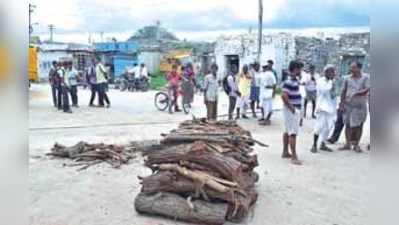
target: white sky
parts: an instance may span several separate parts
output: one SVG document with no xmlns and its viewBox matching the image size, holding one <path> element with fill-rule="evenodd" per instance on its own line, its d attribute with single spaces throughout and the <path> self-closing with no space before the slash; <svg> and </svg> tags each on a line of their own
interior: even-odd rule
<svg viewBox="0 0 399 225">
<path fill-rule="evenodd" d="M 133 34 L 138 28 L 155 23 L 158 19 L 162 21 L 162 25 L 177 34 L 179 38 L 198 39 L 205 39 L 216 36 L 223 31 L 229 33 L 248 29 L 251 25 L 255 30 L 258 17 L 258 0 L 29 0 L 37 6 L 32 16 L 32 22 L 38 24 L 34 26 L 35 34 L 45 38 L 48 34 L 48 24 L 54 24 L 56 28 L 55 39 L 68 39 L 72 41 L 87 42 L 90 32 L 94 39 L 98 40 L 100 31 L 104 32 L 104 37 L 115 37 L 120 40 L 124 40 Z M 303 18 L 305 24 L 314 21 L 335 21 L 335 11 L 342 10 L 344 16 L 349 12 L 356 14 L 353 9 L 361 10 L 368 6 L 368 0 L 264 0 L 264 23 L 279 21 L 292 17 L 294 22 L 298 22 L 298 14 L 299 20 Z M 303 12 L 300 7 L 310 11 Z M 344 20 L 338 16 L 337 21 Z"/>
</svg>

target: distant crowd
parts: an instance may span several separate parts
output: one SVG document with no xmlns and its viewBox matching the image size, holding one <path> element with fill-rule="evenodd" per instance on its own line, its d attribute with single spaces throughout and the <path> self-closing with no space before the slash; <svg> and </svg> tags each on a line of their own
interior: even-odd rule
<svg viewBox="0 0 399 225">
<path fill-rule="evenodd" d="M 274 109 L 273 103 L 276 96 L 281 93 L 283 105 L 284 128 L 282 157 L 291 159 L 292 163 L 298 165 L 303 164 L 298 158 L 296 150 L 296 143 L 299 129 L 307 115 L 308 104 L 311 103 L 312 107 L 311 118 L 315 119 L 313 144 L 310 151 L 316 154 L 319 150 L 331 152 L 332 150 L 326 144 L 336 144 L 345 126 L 346 143 L 339 150 L 353 150 L 358 153 L 363 151 L 359 145 L 363 130 L 363 126 L 367 118 L 369 111 L 368 105 L 370 88 L 370 76 L 362 72 L 363 64 L 357 61 L 350 63 L 350 73 L 346 76 L 338 76 L 336 69 L 333 65 L 326 65 L 321 75 L 316 73 L 316 68 L 312 65 L 305 66 L 301 61 L 291 61 L 288 68 L 288 72 L 280 82 L 274 67 L 274 63 L 271 59 L 263 65 L 257 62 L 249 65 L 243 65 L 240 72 L 238 67 L 233 65 L 229 69 L 228 74 L 220 81 L 218 77 L 218 64 L 211 64 L 209 73 L 204 78 L 203 85 L 199 85 L 196 71 L 190 63 L 180 67 L 173 65 L 171 71 L 166 74 L 168 96 L 170 97 L 169 113 L 180 112 L 178 100 L 181 95 L 183 105 L 190 108 L 193 102 L 196 89 L 201 89 L 204 93 L 204 103 L 206 107 L 208 121 L 216 120 L 218 116 L 219 87 L 222 86 L 229 99 L 228 120 L 249 119 L 246 110 L 250 109 L 253 118 L 257 118 L 260 126 L 271 126 Z M 84 78 L 74 67 L 72 61 L 53 62 L 53 66 L 49 74 L 54 107 L 66 113 L 72 113 L 69 101 L 69 95 L 72 101 L 72 107 L 79 107 L 78 100 L 78 83 L 82 81 L 90 87 L 91 93 L 89 106 L 94 107 L 94 100 L 98 96 L 98 107 L 110 107 L 111 103 L 107 94 L 109 77 L 106 68 L 97 58 L 85 73 Z M 141 74 L 145 67 L 136 65 L 133 69 L 133 74 Z M 259 117 L 257 111 L 261 112 Z"/>
<path fill-rule="evenodd" d="M 66 113 L 72 113 L 71 107 L 79 108 L 78 99 L 78 86 L 82 86 L 91 90 L 91 94 L 89 102 L 89 107 L 104 107 L 111 108 L 111 103 L 108 94 L 108 86 L 110 79 L 109 73 L 107 69 L 99 59 L 93 59 L 90 66 L 86 67 L 84 71 L 79 72 L 71 60 L 63 60 L 58 62 L 53 60 L 52 66 L 49 72 L 49 82 L 51 86 L 53 104 L 57 109 Z M 121 85 L 130 81 L 136 82 L 139 80 L 145 80 L 147 83 L 149 79 L 149 74 L 145 64 L 138 65 L 137 63 L 131 68 L 126 70 L 122 77 Z M 137 86 L 133 85 L 131 86 L 126 86 L 126 88 L 134 88 Z M 94 104 L 96 97 L 98 98 L 98 103 Z M 72 101 L 72 105 L 70 104 L 70 100 Z"/>
<path fill-rule="evenodd" d="M 91 66 L 88 67 L 84 75 L 80 74 L 73 65 L 72 61 L 65 60 L 60 62 L 54 61 L 49 73 L 49 82 L 51 86 L 53 103 L 58 110 L 68 113 L 72 113 L 69 97 L 70 96 L 72 103 L 72 107 L 79 108 L 78 99 L 78 87 L 79 83 L 84 83 L 85 86 L 89 86 L 91 90 L 91 95 L 89 105 L 90 107 L 94 107 L 94 101 L 97 95 L 98 99 L 98 107 L 105 107 L 104 100 L 108 109 L 112 105 L 107 94 L 109 77 L 105 66 L 98 59 L 94 59 Z"/>
<path fill-rule="evenodd" d="M 305 65 L 299 61 L 290 62 L 288 70 L 288 76 L 284 77 L 282 83 L 278 85 L 276 73 L 273 68 L 273 61 L 269 60 L 263 67 L 257 62 L 250 65 L 244 65 L 238 74 L 236 67 L 232 66 L 229 73 L 223 80 L 223 87 L 229 98 L 228 118 L 232 121 L 234 110 L 236 114 L 235 119 L 249 119 L 246 112 L 250 107 L 253 117 L 257 119 L 256 109 L 261 109 L 261 115 L 258 124 L 266 126 L 271 124 L 271 117 L 273 113 L 273 100 L 279 87 L 282 93 L 284 125 L 285 129 L 283 135 L 283 150 L 282 157 L 291 159 L 292 164 L 301 165 L 302 161 L 297 158 L 296 143 L 299 127 L 303 125 L 303 120 L 306 116 L 308 102 L 312 103 L 312 118 L 316 120 L 314 128 L 314 140 L 310 151 L 316 154 L 318 150 L 331 152 L 332 148 L 328 148 L 327 143 L 333 144 L 337 142 L 344 127 L 345 127 L 346 144 L 338 150 L 353 150 L 359 153 L 363 151 L 359 145 L 363 131 L 363 127 L 369 112 L 368 106 L 370 87 L 370 77 L 362 72 L 363 65 L 359 62 L 352 62 L 350 66 L 350 74 L 343 77 L 337 76 L 336 68 L 332 65 L 327 65 L 324 69 L 322 75 L 317 74 L 313 65 L 308 65 L 308 72 L 304 71 Z M 213 63 L 210 74 L 205 76 L 204 93 L 204 100 L 207 110 L 207 119 L 212 120 L 217 120 L 218 86 L 217 76 L 218 66 Z"/>
</svg>

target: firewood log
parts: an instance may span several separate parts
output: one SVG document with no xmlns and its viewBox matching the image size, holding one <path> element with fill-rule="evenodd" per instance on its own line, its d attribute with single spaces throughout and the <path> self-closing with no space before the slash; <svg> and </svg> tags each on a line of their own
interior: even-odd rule
<svg viewBox="0 0 399 225">
<path fill-rule="evenodd" d="M 200 200 L 193 201 L 189 205 L 186 199 L 178 195 L 164 192 L 151 195 L 140 193 L 135 199 L 135 208 L 136 212 L 162 216 L 169 218 L 198 224 L 221 225 L 225 223 L 228 205 L 224 203 L 211 203 Z"/>
</svg>

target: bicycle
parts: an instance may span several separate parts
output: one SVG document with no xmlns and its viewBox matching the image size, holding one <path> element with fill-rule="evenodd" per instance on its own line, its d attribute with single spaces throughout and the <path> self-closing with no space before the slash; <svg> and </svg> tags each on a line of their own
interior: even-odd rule
<svg viewBox="0 0 399 225">
<path fill-rule="evenodd" d="M 160 111 L 164 111 L 168 109 L 172 103 L 172 100 L 170 96 L 169 95 L 167 88 L 163 88 L 163 89 L 156 93 L 154 99 L 154 103 L 156 108 Z M 190 113 L 191 107 L 190 103 L 185 100 L 184 95 L 185 94 L 180 91 L 178 91 L 178 95 L 181 96 L 183 96 L 182 101 L 182 107 L 185 114 L 189 114 Z"/>
</svg>

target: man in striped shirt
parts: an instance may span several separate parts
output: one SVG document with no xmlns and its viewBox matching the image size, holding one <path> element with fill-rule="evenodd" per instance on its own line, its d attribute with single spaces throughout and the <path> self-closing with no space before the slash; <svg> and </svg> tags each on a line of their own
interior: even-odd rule
<svg viewBox="0 0 399 225">
<path fill-rule="evenodd" d="M 283 151 L 282 158 L 290 158 L 292 163 L 296 165 L 300 165 L 303 163 L 297 158 L 296 147 L 296 137 L 299 129 L 300 117 L 301 117 L 302 97 L 300 93 L 300 88 L 299 75 L 300 77 L 302 67 L 300 61 L 291 61 L 289 65 L 289 71 L 290 75 L 288 79 L 283 83 L 283 93 L 282 98 L 284 105 L 283 113 L 284 117 L 285 131 L 283 135 Z M 291 155 L 289 152 L 289 146 L 291 150 Z"/>
</svg>

